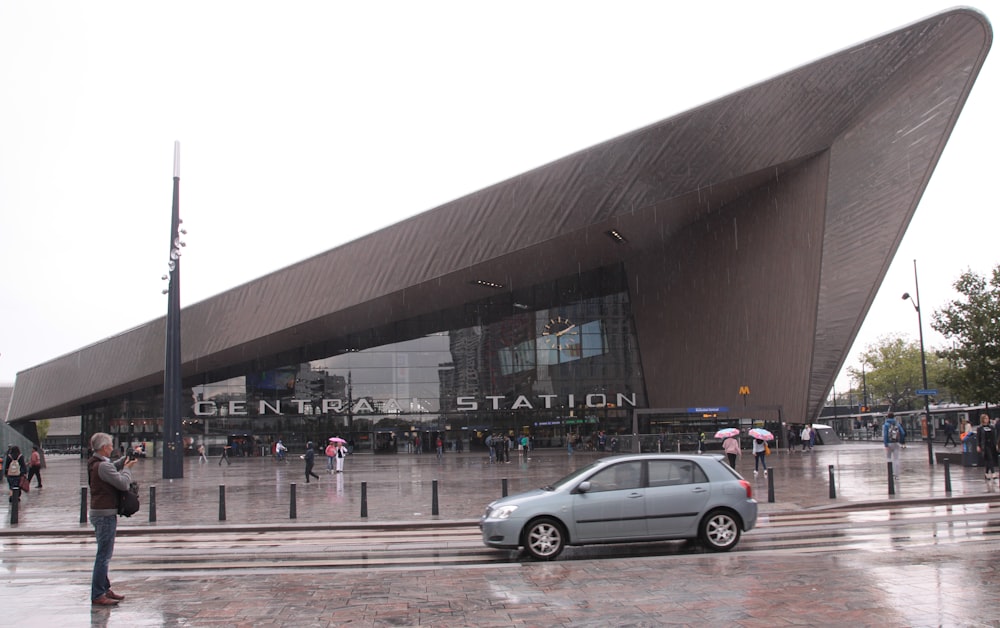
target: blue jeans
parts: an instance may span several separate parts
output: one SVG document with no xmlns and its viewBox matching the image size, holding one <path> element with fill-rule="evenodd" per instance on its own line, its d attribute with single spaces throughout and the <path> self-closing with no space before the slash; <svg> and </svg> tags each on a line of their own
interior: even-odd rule
<svg viewBox="0 0 1000 628">
<path fill-rule="evenodd" d="M 111 589 L 108 573 L 110 561 L 113 553 L 117 524 L 117 515 L 103 516 L 90 515 L 91 522 L 95 529 L 97 544 L 97 550 L 93 570 L 91 600 L 97 599 Z"/>
<path fill-rule="evenodd" d="M 767 471 L 766 458 L 765 459 L 766 453 L 765 451 L 755 452 L 755 471 L 759 470 L 758 469 L 759 465 L 762 465 L 764 470 Z"/>
</svg>

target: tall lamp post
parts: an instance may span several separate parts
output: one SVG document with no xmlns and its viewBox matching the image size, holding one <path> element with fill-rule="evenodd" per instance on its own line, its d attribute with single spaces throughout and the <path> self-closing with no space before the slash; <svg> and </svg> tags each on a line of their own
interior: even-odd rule
<svg viewBox="0 0 1000 628">
<path fill-rule="evenodd" d="M 180 248 L 186 245 L 179 237 L 187 232 L 180 227 L 182 221 L 179 217 L 179 142 L 174 142 L 174 163 L 172 209 L 168 273 L 161 278 L 170 282 L 163 292 L 168 295 L 168 307 L 166 316 L 163 415 L 163 466 L 162 473 L 164 479 L 183 478 L 183 462 L 184 454 L 181 427 L 181 404 L 182 398 L 180 314 Z"/>
<path fill-rule="evenodd" d="M 909 300 L 917 312 L 918 318 L 919 335 L 921 358 L 923 390 L 925 413 L 924 425 L 926 430 L 926 437 L 929 465 L 934 466 L 933 443 L 931 417 L 929 407 L 929 396 L 930 392 L 928 388 L 926 359 L 922 327 L 922 317 L 920 305 L 919 290 L 916 261 L 914 259 L 914 275 L 915 281 L 916 301 L 908 292 L 902 295 L 902 300 Z"/>
</svg>

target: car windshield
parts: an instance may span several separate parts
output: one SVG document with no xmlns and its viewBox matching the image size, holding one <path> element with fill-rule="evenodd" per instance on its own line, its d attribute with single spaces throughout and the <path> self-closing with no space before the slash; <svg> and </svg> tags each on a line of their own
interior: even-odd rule
<svg viewBox="0 0 1000 628">
<path fill-rule="evenodd" d="M 553 491 L 558 489 L 567 484 L 575 482 L 579 478 L 589 473 L 597 467 L 601 465 L 601 461 L 597 461 L 574 471 L 553 483 L 542 487 L 542 490 L 549 491 Z"/>
</svg>

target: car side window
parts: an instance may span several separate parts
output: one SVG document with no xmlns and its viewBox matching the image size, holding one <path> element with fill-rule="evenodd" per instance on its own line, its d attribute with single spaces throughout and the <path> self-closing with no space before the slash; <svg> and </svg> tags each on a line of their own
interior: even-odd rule
<svg viewBox="0 0 1000 628">
<path fill-rule="evenodd" d="M 670 486 L 706 482 L 708 481 L 703 469 L 696 463 L 686 460 L 650 460 L 649 465 L 649 487 Z"/>
<path fill-rule="evenodd" d="M 635 489 L 641 487 L 641 462 L 633 461 L 613 465 L 599 471 L 587 479 L 591 484 L 590 492 L 601 492 L 615 490 Z"/>
</svg>

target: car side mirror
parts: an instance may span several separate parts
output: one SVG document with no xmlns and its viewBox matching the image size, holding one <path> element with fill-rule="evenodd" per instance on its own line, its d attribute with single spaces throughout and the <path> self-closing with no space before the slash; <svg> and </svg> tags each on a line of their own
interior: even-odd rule
<svg viewBox="0 0 1000 628">
<path fill-rule="evenodd" d="M 591 489 L 591 485 L 590 481 L 583 481 L 577 488 L 577 492 L 582 493 L 586 493 Z"/>
</svg>

